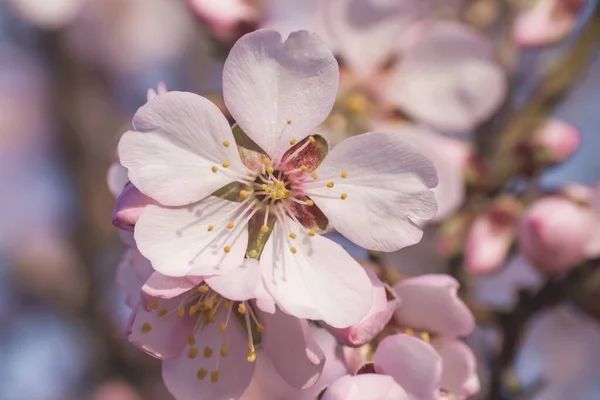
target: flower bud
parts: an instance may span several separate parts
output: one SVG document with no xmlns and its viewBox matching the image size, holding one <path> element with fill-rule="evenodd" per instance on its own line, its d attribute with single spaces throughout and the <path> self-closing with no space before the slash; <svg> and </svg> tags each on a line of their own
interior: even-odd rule
<svg viewBox="0 0 600 400">
<path fill-rule="evenodd" d="M 123 230 L 132 231 L 134 226 L 146 205 L 157 204 L 154 200 L 143 194 L 133 185 L 129 183 L 123 190 L 117 199 L 116 207 L 113 213 L 112 224 Z"/>
<path fill-rule="evenodd" d="M 579 147 L 581 142 L 581 138 L 579 130 L 570 124 L 557 120 L 550 120 L 539 129 L 534 136 L 533 140 L 534 154 L 536 161 L 544 163 L 556 163 L 564 161 L 574 153 Z"/>
<path fill-rule="evenodd" d="M 585 254 L 588 244 L 593 238 L 596 227 L 596 215 L 589 207 L 576 204 L 570 200 L 559 196 L 554 196 L 539 200 L 531 206 L 524 216 L 520 224 L 518 237 L 520 249 L 524 256 L 539 269 L 550 274 L 559 274 L 574 266 L 581 261 Z"/>
</svg>

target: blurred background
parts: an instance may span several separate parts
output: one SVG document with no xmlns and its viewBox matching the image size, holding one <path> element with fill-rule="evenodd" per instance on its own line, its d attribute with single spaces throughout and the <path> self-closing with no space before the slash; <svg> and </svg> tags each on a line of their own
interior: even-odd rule
<svg viewBox="0 0 600 400">
<path fill-rule="evenodd" d="M 219 102 L 221 66 L 229 47 L 241 34 L 262 26 L 276 26 L 283 20 L 302 28 L 309 1 L 247 1 L 253 12 L 226 24 L 207 14 L 200 1 L 168 0 L 0 0 L 0 400 L 49 400 L 80 399 L 107 400 L 171 399 L 160 381 L 160 363 L 128 344 L 124 333 L 130 311 L 115 281 L 116 268 L 125 248 L 110 220 L 116 199 L 107 184 L 107 170 L 117 160 L 116 148 L 120 135 L 129 129 L 134 112 L 146 102 L 147 90 L 164 81 L 169 90 L 183 90 L 207 95 Z M 536 197 L 561 190 L 574 182 L 593 187 L 600 175 L 600 59 L 597 52 L 600 41 L 600 25 L 596 1 L 438 0 L 431 18 L 458 21 L 492 44 L 494 61 L 505 75 L 507 88 L 499 103 L 458 136 L 454 131 L 447 137 L 469 143 L 478 160 L 464 167 L 465 192 L 446 218 L 427 227 L 423 243 L 382 258 L 406 276 L 430 272 L 448 272 L 458 277 L 481 325 L 467 340 L 478 356 L 482 391 L 476 398 L 600 400 L 600 279 L 594 259 L 586 259 L 560 288 L 560 294 L 542 297 L 543 306 L 534 307 L 529 300 L 556 279 L 527 261 L 514 247 L 515 235 L 510 236 L 501 260 L 483 272 L 466 266 L 467 243 L 474 219 L 487 213 L 501 192 L 519 197 L 534 184 Z M 495 149 L 530 139 L 538 125 L 521 128 L 517 121 L 539 124 L 556 118 L 577 131 L 577 145 L 566 155 L 525 173 L 523 158 L 503 157 L 510 175 L 501 186 L 485 183 L 495 175 L 481 172 L 499 156 Z M 413 122 L 415 114 L 407 110 L 399 117 Z M 516 315 L 510 311 L 524 305 L 530 311 Z M 242 1 L 222 1 L 232 10 Z M 546 29 L 552 31 L 540 39 L 534 35 Z M 459 243 L 448 243 L 448 231 Z M 484 259 L 495 250 L 485 248 Z M 511 350 L 501 350 L 512 340 Z M 525 151 L 525 161 L 534 155 Z"/>
</svg>

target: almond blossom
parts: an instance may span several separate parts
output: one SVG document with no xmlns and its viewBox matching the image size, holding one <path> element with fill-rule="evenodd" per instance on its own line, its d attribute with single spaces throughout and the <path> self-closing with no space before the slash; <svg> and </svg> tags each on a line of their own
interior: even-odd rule
<svg viewBox="0 0 600 400">
<path fill-rule="evenodd" d="M 159 204 L 146 206 L 135 224 L 135 239 L 141 253 L 148 258 L 157 272 L 173 277 L 202 276 L 213 290 L 231 300 L 242 301 L 258 297 L 262 283 L 282 310 L 298 318 L 324 321 L 334 327 L 343 328 L 359 322 L 370 309 L 372 285 L 363 268 L 338 245 L 320 234 L 332 227 L 362 247 L 390 252 L 419 241 L 422 233 L 416 222 L 430 218 L 435 214 L 436 204 L 430 189 L 438 184 L 435 170 L 430 161 L 393 133 L 369 133 L 348 139 L 329 151 L 326 140 L 313 132 L 328 116 L 336 97 L 339 74 L 336 60 L 321 40 L 307 31 L 293 32 L 283 44 L 279 33 L 262 30 L 246 35 L 235 44 L 225 64 L 223 82 L 225 102 L 237 125 L 233 131 L 217 107 L 205 98 L 190 93 L 170 92 L 153 98 L 135 114 L 133 123 L 135 130 L 124 134 L 119 144 L 119 157 L 134 187 Z"/>
</svg>

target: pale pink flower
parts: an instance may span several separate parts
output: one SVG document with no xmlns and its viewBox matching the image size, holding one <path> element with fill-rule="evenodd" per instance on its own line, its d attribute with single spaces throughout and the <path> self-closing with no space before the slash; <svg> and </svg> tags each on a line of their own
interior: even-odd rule
<svg viewBox="0 0 600 400">
<path fill-rule="evenodd" d="M 438 184 L 435 170 L 428 160 L 394 134 L 369 133 L 348 139 L 329 152 L 326 141 L 321 136 L 310 136 L 329 113 L 335 100 L 339 75 L 337 64 L 330 51 L 313 33 L 295 31 L 284 44 L 276 32 L 264 30 L 245 35 L 233 48 L 226 62 L 223 76 L 224 96 L 227 107 L 239 126 L 262 150 L 264 154 L 238 149 L 231 129 L 218 108 L 207 100 L 191 93 L 171 92 L 156 97 L 138 111 L 133 122 L 136 130 L 125 133 L 119 144 L 119 155 L 133 185 L 162 206 L 151 205 L 145 208 L 135 226 L 135 238 L 140 250 L 158 272 L 172 276 L 215 276 L 207 279 L 208 284 L 225 297 L 235 300 L 247 300 L 255 297 L 257 285 L 262 281 L 282 309 L 298 318 L 322 320 L 335 327 L 346 327 L 359 322 L 370 309 L 372 286 L 363 268 L 338 245 L 319 234 L 331 226 L 362 247 L 386 251 L 395 250 L 420 240 L 422 233 L 415 222 L 433 217 L 436 207 L 430 188 Z M 243 262 L 245 257 L 261 261 L 248 266 Z"/>
<path fill-rule="evenodd" d="M 473 223 L 468 235 L 465 250 L 465 258 L 464 265 L 466 270 L 473 274 L 483 274 L 491 272 L 501 267 L 505 262 L 515 235 L 514 223 L 507 220 L 505 216 L 493 211 L 479 216 L 478 216 Z"/>
<path fill-rule="evenodd" d="M 552 44 L 562 39 L 573 30 L 582 10 L 588 1 L 585 0 L 537 0 L 535 7 L 524 12 L 516 18 L 513 34 L 516 42 L 522 46 L 540 46 Z"/>
<path fill-rule="evenodd" d="M 520 223 L 518 239 L 520 252 L 536 267 L 549 274 L 559 274 L 577 265 L 588 254 L 587 249 L 597 233 L 598 221 L 597 216 L 590 206 L 577 204 L 569 199 L 561 196 L 552 196 L 538 200 L 527 210 Z"/>
<path fill-rule="evenodd" d="M 243 24 L 254 25 L 258 24 L 260 17 L 259 10 L 252 5 L 250 1 L 242 0 L 187 0 L 190 7 L 208 26 L 212 33 L 223 40 L 228 41 L 237 39 L 236 34 L 243 33 L 241 27 Z"/>
<path fill-rule="evenodd" d="M 59 29 L 73 21 L 78 15 L 82 7 L 87 0 L 54 0 L 50 1 L 28 0 L 10 0 L 9 3 L 19 14 L 29 22 L 43 29 Z"/>
<path fill-rule="evenodd" d="M 325 392 L 322 400 L 359 400 L 363 399 L 388 400 L 438 400 L 446 398 L 448 393 L 457 395 L 461 399 L 465 399 L 478 391 L 479 385 L 475 372 L 475 359 L 469 348 L 461 342 L 444 339 L 432 344 L 413 336 L 402 334 L 395 334 L 387 337 L 381 341 L 374 356 L 374 365 L 369 369 L 373 372 L 352 376 L 347 375 L 334 382 Z"/>
<path fill-rule="evenodd" d="M 234 302 L 215 293 L 199 279 L 173 278 L 154 273 L 142 287 L 143 297 L 131 319 L 128 336 L 131 342 L 153 356 L 163 360 L 163 378 L 168 389 L 179 400 L 205 398 L 215 400 L 227 400 L 240 397 L 252 380 L 256 364 L 257 353 L 255 347 L 260 343 L 263 356 L 267 356 L 280 374 L 289 384 L 299 388 L 308 388 L 318 380 L 325 361 L 323 352 L 311 338 L 308 323 L 276 310 L 273 303 L 271 313 L 264 313 L 252 302 Z"/>
<path fill-rule="evenodd" d="M 540 155 L 543 159 L 552 162 L 562 162 L 572 155 L 579 147 L 581 143 L 581 134 L 577 128 L 565 122 L 556 119 L 547 121 L 536 133 L 533 138 L 533 146 L 544 153 Z"/>
</svg>

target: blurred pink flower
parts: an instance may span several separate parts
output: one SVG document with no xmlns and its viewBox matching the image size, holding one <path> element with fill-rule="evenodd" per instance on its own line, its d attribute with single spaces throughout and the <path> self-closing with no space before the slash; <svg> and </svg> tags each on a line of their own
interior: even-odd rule
<svg viewBox="0 0 600 400">
<path fill-rule="evenodd" d="M 562 162 L 572 155 L 579 147 L 581 143 L 581 134 L 577 128 L 569 124 L 559 120 L 554 119 L 549 121 L 541 127 L 541 129 L 534 135 L 533 144 L 537 149 L 543 151 L 542 157 L 546 158 L 551 162 Z"/>
<path fill-rule="evenodd" d="M 583 8 L 587 2 L 586 0 L 537 0 L 535 6 L 530 10 L 524 12 L 516 18 L 513 34 L 516 42 L 520 45 L 525 47 L 536 46 L 542 46 L 552 44 L 562 39 L 573 30 Z"/>
<path fill-rule="evenodd" d="M 178 400 L 195 399 L 199 397 L 220 400 L 239 398 L 249 385 L 254 373 L 257 355 L 255 345 L 260 342 L 264 355 L 268 356 L 280 375 L 291 385 L 300 388 L 308 388 L 316 382 L 324 366 L 325 358 L 323 352 L 311 338 L 308 323 L 290 316 L 274 309 L 268 313 L 263 312 L 255 303 L 231 301 L 218 295 L 202 282 L 202 278 L 173 278 L 154 273 L 143 286 L 143 299 L 132 316 L 129 331 L 129 341 L 155 357 L 163 360 L 163 378 L 168 389 Z"/>
<path fill-rule="evenodd" d="M 233 48 L 225 65 L 223 82 L 225 102 L 236 122 L 268 155 L 241 159 L 230 127 L 218 108 L 204 98 L 188 93 L 172 92 L 156 97 L 138 111 L 133 122 L 137 130 L 125 133 L 119 145 L 119 155 L 135 187 L 164 206 L 147 206 L 135 226 L 135 239 L 142 254 L 149 258 L 155 270 L 172 276 L 229 274 L 216 290 L 227 297 L 246 301 L 256 293 L 248 282 L 264 282 L 269 292 L 283 309 L 296 317 L 323 321 L 341 329 L 359 322 L 370 308 L 372 286 L 363 268 L 336 243 L 317 234 L 325 229 L 325 216 L 334 228 L 359 245 L 380 250 L 394 250 L 418 241 L 422 233 L 412 220 L 429 219 L 435 212 L 435 202 L 429 189 L 437 184 L 434 168 L 428 160 L 393 134 L 371 133 L 346 140 L 332 150 L 321 164 L 323 157 L 328 151 L 326 142 L 320 137 L 308 136 L 328 115 L 336 96 L 338 69 L 332 54 L 316 36 L 305 31 L 293 33 L 284 44 L 276 32 L 263 30 L 244 36 Z M 246 269 L 242 262 L 246 254 L 261 261 Z M 221 197 L 209 196 L 217 190 L 225 190 Z"/>
<path fill-rule="evenodd" d="M 109 381 L 104 383 L 97 388 L 92 395 L 92 400 L 142 400 L 142 398 L 136 391 L 132 386 L 124 382 L 116 381 Z"/>
<path fill-rule="evenodd" d="M 9 0 L 9 3 L 15 11 L 32 24 L 44 29 L 59 29 L 72 22 L 78 15 L 85 2 L 90 0 L 54 0 L 50 1 L 28 0 Z"/>
<path fill-rule="evenodd" d="M 243 24 L 254 25 L 258 25 L 261 16 L 259 10 L 255 8 L 253 2 L 244 0 L 187 0 L 189 5 L 196 15 L 206 23 L 211 32 L 224 41 L 233 41 L 238 38 L 235 36 L 244 33 L 241 27 Z"/>
<path fill-rule="evenodd" d="M 491 212 L 478 216 L 473 223 L 468 234 L 465 251 L 465 267 L 468 272 L 474 274 L 485 274 L 494 271 L 504 265 L 506 259 L 511 245 L 515 236 L 515 228 L 514 221 L 509 221 L 504 214 L 493 210 Z"/>
<path fill-rule="evenodd" d="M 151 205 L 158 205 L 158 203 L 151 198 L 141 193 L 136 187 L 128 183 L 118 197 L 112 220 L 113 225 L 120 229 L 133 231 L 136 223 L 146 206 Z"/>
<path fill-rule="evenodd" d="M 365 269 L 373 285 L 372 303 L 369 311 L 359 323 L 346 328 L 336 328 L 325 325 L 328 330 L 345 345 L 353 347 L 359 347 L 371 341 L 374 337 L 380 333 L 390 320 L 399 301 L 389 289 L 382 283 L 374 272 L 368 268 Z M 392 299 L 388 300 L 389 295 Z"/>
<path fill-rule="evenodd" d="M 520 223 L 519 230 L 519 248 L 523 255 L 537 268 L 548 274 L 559 274 L 577 265 L 586 256 L 588 247 L 595 237 L 598 227 L 598 217 L 591 207 L 578 204 L 565 197 L 557 196 L 552 196 L 538 200 L 527 210 Z"/>
</svg>

